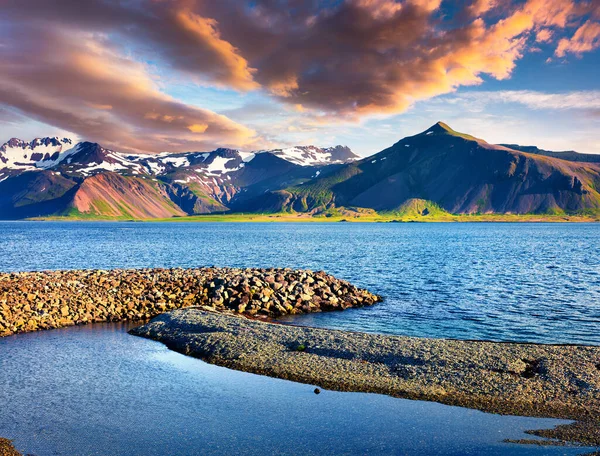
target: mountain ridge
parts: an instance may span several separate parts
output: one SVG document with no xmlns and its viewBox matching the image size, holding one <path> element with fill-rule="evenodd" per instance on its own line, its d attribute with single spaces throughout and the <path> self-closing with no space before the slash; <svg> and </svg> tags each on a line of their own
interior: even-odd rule
<svg viewBox="0 0 600 456">
<path fill-rule="evenodd" d="M 592 156 L 585 161 L 569 152 L 563 159 L 560 154 L 525 146 L 494 145 L 468 134 L 457 132 L 444 122 L 438 122 L 420 133 L 406 137 L 372 156 L 360 158 L 344 145 L 327 148 L 306 146 L 251 152 L 222 148 L 209 152 L 138 154 L 116 152 L 91 142 L 74 143 L 66 138 L 41 138 L 28 142 L 14 138 L 0 147 L 0 218 L 16 218 L 66 216 L 136 219 L 164 218 L 213 213 L 296 213 L 316 215 L 353 209 L 391 213 L 498 214 L 567 214 L 600 213 L 600 156 Z"/>
<path fill-rule="evenodd" d="M 253 209 L 259 212 L 264 209 L 273 210 L 273 201 L 278 198 L 281 202 L 280 211 L 319 212 L 341 206 L 353 206 L 381 211 L 393 211 L 410 199 L 415 198 L 434 202 L 447 212 L 458 214 L 477 213 L 567 213 L 587 211 L 596 212 L 600 209 L 600 196 L 596 189 L 600 188 L 600 168 L 595 164 L 585 164 L 513 150 L 501 145 L 493 145 L 473 136 L 459 133 L 442 123 L 438 123 L 421 133 L 404 138 L 388 148 L 374 155 L 346 165 L 334 174 L 303 185 L 281 190 L 263 200 L 268 201 L 264 208 L 255 202 Z"/>
<path fill-rule="evenodd" d="M 147 154 L 123 153 L 107 149 L 96 143 L 85 141 L 74 144 L 71 140 L 48 137 L 25 141 L 15 138 L 0 146 L 0 212 L 0 218 L 18 218 L 68 215 L 125 218 L 152 218 L 228 211 L 230 202 L 238 195 L 241 199 L 277 185 L 282 187 L 325 171 L 329 167 L 359 158 L 345 146 L 326 148 L 306 146 L 270 151 L 244 152 L 235 149 L 221 148 L 208 152 L 194 152 Z M 99 182 L 106 186 L 106 192 L 98 192 Z M 52 194 L 52 203 L 45 203 Z M 262 181 L 269 181 L 267 187 Z"/>
<path fill-rule="evenodd" d="M 285 160 L 304 166 L 310 166 L 343 163 L 361 158 L 345 146 L 340 145 L 324 148 L 310 145 L 249 152 L 240 151 L 236 149 L 220 148 L 206 152 L 164 152 L 156 154 L 146 153 L 124 153 L 104 148 L 97 143 L 86 141 L 75 143 L 70 138 L 43 137 L 27 141 L 17 138 L 12 138 L 0 146 L 0 170 L 8 168 L 18 170 L 48 169 L 65 161 L 69 156 L 78 153 L 90 156 L 87 160 L 75 160 L 80 163 L 100 162 L 109 158 L 108 162 L 131 162 L 126 166 L 133 166 L 132 163 L 158 162 L 176 164 L 183 161 L 213 154 L 223 156 L 237 153 L 245 157 L 249 157 L 265 153 L 276 155 Z M 155 173 L 156 169 L 151 169 L 150 173 Z"/>
</svg>

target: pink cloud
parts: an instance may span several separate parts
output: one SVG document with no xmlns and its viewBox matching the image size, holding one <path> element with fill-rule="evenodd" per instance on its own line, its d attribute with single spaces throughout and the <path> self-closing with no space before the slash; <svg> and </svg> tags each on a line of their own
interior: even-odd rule
<svg viewBox="0 0 600 456">
<path fill-rule="evenodd" d="M 129 150 L 151 151 L 202 149 L 224 144 L 235 146 L 244 145 L 254 139 L 254 131 L 213 112 L 184 104 L 160 92 L 144 65 L 124 56 L 92 34 L 81 32 L 76 34 L 30 27 L 20 27 L 10 32 L 19 46 L 0 46 L 0 59 L 3 63 L 0 75 L 0 100 L 32 118 L 74 132 L 87 139 L 101 142 L 105 146 Z"/>
</svg>

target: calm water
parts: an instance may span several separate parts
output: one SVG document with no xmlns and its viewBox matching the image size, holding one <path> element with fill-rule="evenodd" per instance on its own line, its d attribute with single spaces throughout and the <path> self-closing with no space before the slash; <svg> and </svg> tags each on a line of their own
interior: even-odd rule
<svg viewBox="0 0 600 456">
<path fill-rule="evenodd" d="M 341 393 L 326 391 L 316 396 L 311 386 L 228 370 L 172 352 L 159 343 L 126 335 L 125 325 L 95 325 L 13 336 L 0 340 L 0 435 L 13 438 L 18 449 L 37 455 L 136 455 L 287 454 L 310 455 L 350 454 L 447 455 L 569 455 L 589 453 L 591 448 L 549 448 L 501 443 L 505 439 L 524 438 L 523 430 L 547 428 L 562 422 L 555 420 L 499 416 L 440 404 L 403 400 L 372 394 Z"/>
<path fill-rule="evenodd" d="M 383 295 L 387 301 L 372 308 L 305 316 L 292 320 L 299 324 L 418 336 L 567 343 L 600 344 L 600 224 L 280 224 L 178 223 L 174 224 L 118 223 L 4 222 L 0 226 L 0 270 L 7 271 L 74 268 L 239 266 L 272 266 L 322 269 Z"/>
</svg>

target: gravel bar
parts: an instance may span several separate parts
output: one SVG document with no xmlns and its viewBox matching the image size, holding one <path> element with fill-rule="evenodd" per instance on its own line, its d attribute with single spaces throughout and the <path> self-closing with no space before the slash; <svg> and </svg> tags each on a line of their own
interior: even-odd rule
<svg viewBox="0 0 600 456">
<path fill-rule="evenodd" d="M 131 334 L 163 342 L 172 350 L 229 368 L 315 385 L 331 390 L 380 393 L 404 398 L 433 401 L 495 413 L 539 417 L 547 417 L 578 420 L 574 424 L 560 426 L 550 431 L 530 431 L 534 434 L 567 442 L 600 446 L 600 346 L 549 345 L 415 338 L 292 326 L 189 308 L 162 314 L 147 324 L 131 330 Z"/>
<path fill-rule="evenodd" d="M 20 456 L 21 454 L 14 447 L 12 443 L 13 442 L 9 440 L 4 438 L 0 438 L 0 456 Z"/>
</svg>

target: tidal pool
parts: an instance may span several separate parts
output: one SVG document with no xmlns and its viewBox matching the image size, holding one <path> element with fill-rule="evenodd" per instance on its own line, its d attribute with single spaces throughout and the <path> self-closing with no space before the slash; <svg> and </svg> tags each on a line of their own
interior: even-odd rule
<svg viewBox="0 0 600 456">
<path fill-rule="evenodd" d="M 549 428 L 564 421 L 488 414 L 478 411 L 432 403 L 398 399 L 380 395 L 324 391 L 316 396 L 312 386 L 229 370 L 172 352 L 159 343 L 127 335 L 128 324 L 97 324 L 0 338 L 0 436 L 13 439 L 21 452 L 37 455 L 85 455 L 297 454 L 306 455 L 355 454 L 444 455 L 572 455 L 590 452 L 590 448 L 544 447 L 503 443 L 504 439 L 532 438 L 522 433 L 528 429 Z"/>
</svg>

